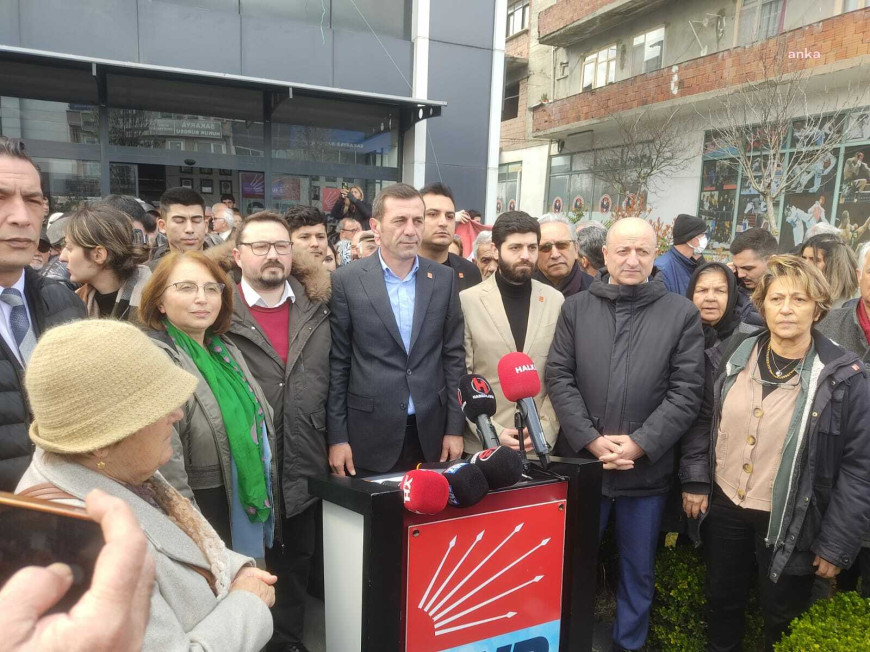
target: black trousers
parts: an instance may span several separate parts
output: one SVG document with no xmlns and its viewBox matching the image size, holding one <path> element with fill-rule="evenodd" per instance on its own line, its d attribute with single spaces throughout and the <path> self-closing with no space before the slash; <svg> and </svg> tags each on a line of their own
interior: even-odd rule
<svg viewBox="0 0 870 652">
<path fill-rule="evenodd" d="M 279 578 L 275 586 L 276 596 L 275 603 L 271 610 L 274 623 L 274 631 L 269 648 L 279 649 L 287 644 L 301 642 L 303 635 L 306 595 L 312 563 L 316 545 L 317 513 L 321 504 L 316 503 L 298 514 L 283 520 L 282 525 L 283 542 L 276 541 L 272 549 L 266 549 L 266 568 Z"/>
<path fill-rule="evenodd" d="M 837 587 L 839 591 L 855 591 L 857 587 L 858 579 L 861 578 L 861 596 L 865 598 L 870 598 L 870 547 L 863 547 L 860 551 L 853 565 L 848 569 L 841 572 L 836 578 Z"/>
<path fill-rule="evenodd" d="M 408 416 L 405 432 L 405 436 L 402 450 L 398 459 L 391 469 L 385 472 L 380 472 L 356 467 L 356 477 L 363 478 L 375 475 L 380 475 L 384 473 L 396 473 L 403 472 L 414 469 L 418 464 L 426 461 L 420 443 L 416 419 L 414 415 Z"/>
<path fill-rule="evenodd" d="M 760 593 L 760 606 L 763 612 L 765 649 L 771 651 L 788 627 L 790 622 L 810 606 L 814 575 L 784 575 L 775 583 L 768 578 L 768 572 L 773 550 L 764 543 L 769 521 L 769 512 L 741 508 L 735 505 L 716 486 L 708 516 L 705 520 L 704 546 L 707 570 L 706 592 L 707 600 L 708 652 L 740 652 L 744 632 L 744 619 L 754 564 L 757 562 Z"/>
</svg>

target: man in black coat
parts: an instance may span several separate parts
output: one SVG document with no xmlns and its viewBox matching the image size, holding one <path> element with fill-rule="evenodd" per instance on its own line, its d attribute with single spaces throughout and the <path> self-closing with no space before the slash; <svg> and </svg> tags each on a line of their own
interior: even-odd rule
<svg viewBox="0 0 870 652">
<path fill-rule="evenodd" d="M 422 238 L 419 250 L 419 255 L 452 268 L 455 272 L 457 292 L 460 292 L 482 282 L 481 272 L 474 263 L 449 251 L 449 247 L 454 238 L 456 223 L 455 201 L 451 189 L 445 185 L 437 182 L 426 185 L 420 190 L 425 206 L 425 218 Z"/>
<path fill-rule="evenodd" d="M 373 203 L 372 226 L 379 238 L 380 247 L 375 254 L 339 269 L 333 274 L 330 316 L 332 340 L 327 418 L 330 466 L 336 474 L 378 473 L 409 470 L 421 462 L 454 459 L 462 455 L 465 421 L 455 397 L 460 377 L 465 373 L 464 326 L 453 270 L 417 255 L 423 231 L 425 206 L 418 191 L 404 184 L 395 184 L 382 190 Z"/>
<path fill-rule="evenodd" d="M 584 272 L 580 264 L 573 228 L 568 219 L 561 215 L 547 214 L 538 219 L 542 230 L 537 267 L 533 278 L 560 291 L 566 299 L 571 296 L 587 289 L 591 284 L 594 277 Z"/>
<path fill-rule="evenodd" d="M 51 326 L 87 316 L 84 303 L 63 284 L 47 280 L 28 266 L 37 249 L 43 218 L 43 197 L 38 167 L 28 158 L 22 142 L 0 137 L 0 313 L 0 454 L 0 490 L 13 492 L 30 461 L 33 448 L 28 433 L 31 417 L 24 392 L 23 381 L 24 369 L 39 336 Z"/>
<path fill-rule="evenodd" d="M 698 309 L 684 297 L 668 292 L 653 266 L 656 250 L 655 232 L 645 220 L 625 217 L 610 229 L 604 251 L 606 269 L 601 269 L 589 290 L 570 297 L 563 305 L 545 371 L 549 395 L 561 426 L 555 452 L 564 456 L 591 455 L 604 463 L 600 528 L 602 535 L 612 513 L 620 559 L 619 584 L 613 638 L 616 649 L 639 650 L 646 640 L 654 588 L 653 568 L 658 532 L 674 472 L 674 448 L 696 418 L 702 398 L 704 341 Z"/>
</svg>

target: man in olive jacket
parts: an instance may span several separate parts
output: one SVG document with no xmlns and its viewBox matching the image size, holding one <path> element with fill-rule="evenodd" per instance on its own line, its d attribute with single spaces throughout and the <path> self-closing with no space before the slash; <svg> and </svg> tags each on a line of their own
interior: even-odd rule
<svg viewBox="0 0 870 652">
<path fill-rule="evenodd" d="M 227 335 L 240 350 L 273 409 L 277 440 L 277 459 L 282 502 L 281 540 L 266 556 L 267 567 L 279 577 L 273 611 L 275 627 L 272 643 L 275 649 L 301 650 L 306 592 L 316 536 L 316 501 L 307 491 L 308 477 L 325 477 L 328 471 L 325 409 L 329 379 L 329 355 L 331 343 L 328 302 L 330 294 L 329 272 L 318 259 L 311 258 L 302 250 L 291 252 L 288 224 L 279 214 L 260 212 L 249 217 L 239 228 L 233 255 L 242 272 L 241 282 L 236 286 L 233 320 Z"/>
<path fill-rule="evenodd" d="M 653 264 L 656 251 L 655 232 L 645 220 L 625 217 L 610 229 L 604 251 L 606 269 L 601 269 L 589 289 L 565 300 L 546 366 L 547 389 L 561 427 L 555 451 L 562 456 L 592 455 L 604 463 L 600 527 L 602 535 L 612 513 L 620 559 L 617 611 L 612 640 L 617 650 L 640 650 L 646 639 L 654 587 L 654 558 L 660 524 L 674 472 L 674 448 L 696 418 L 702 398 L 704 341 L 699 312 L 691 302 L 677 294 L 668 292 Z"/>
<path fill-rule="evenodd" d="M 43 195 L 41 190 L 39 170 L 26 154 L 23 143 L 0 136 L 0 313 L 0 437 L 0 490 L 13 492 L 31 460 L 33 446 L 28 435 L 31 416 L 24 390 L 23 378 L 27 362 L 37 340 L 45 330 L 64 322 L 84 318 L 86 314 L 84 303 L 65 285 L 46 279 L 29 267 L 37 248 L 43 219 Z"/>
</svg>

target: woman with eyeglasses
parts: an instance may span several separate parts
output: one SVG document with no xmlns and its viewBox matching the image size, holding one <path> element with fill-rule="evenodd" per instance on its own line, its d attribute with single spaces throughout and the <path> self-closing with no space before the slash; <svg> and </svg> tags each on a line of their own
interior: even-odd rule
<svg viewBox="0 0 870 652">
<path fill-rule="evenodd" d="M 176 364 L 196 377 L 199 383 L 193 395 L 183 406 L 184 416 L 175 426 L 173 460 L 160 470 L 180 490 L 190 489 L 203 515 L 231 550 L 263 561 L 266 547 L 272 547 L 276 505 L 280 492 L 276 492 L 275 436 L 270 409 L 263 393 L 236 346 L 223 336 L 230 326 L 233 308 L 233 293 L 226 275 L 217 263 L 200 252 L 170 253 L 160 261 L 144 291 L 140 315 L 154 341 Z"/>
<path fill-rule="evenodd" d="M 148 252 L 139 244 L 134 244 L 134 231 L 132 221 L 127 215 L 106 202 L 87 203 L 74 213 L 65 223 L 65 244 L 58 259 L 66 264 L 71 280 L 82 285 L 75 293 L 85 302 L 89 318 L 111 318 L 138 323 L 142 290 L 151 275 L 150 269 L 144 264 L 148 258 Z"/>
<path fill-rule="evenodd" d="M 859 359 L 812 328 L 829 311 L 831 300 L 826 280 L 814 265 L 795 256 L 772 256 L 752 298 L 767 327 L 759 333 L 736 332 L 724 345 L 722 359 L 714 376 L 708 376 L 700 419 L 686 435 L 679 475 L 684 487 L 693 486 L 696 500 L 684 501 L 692 535 L 697 536 L 701 522 L 707 569 L 707 612 L 709 651 L 740 650 L 750 578 L 757 562 L 766 649 L 771 651 L 792 620 L 810 606 L 814 575 L 829 579 L 854 562 L 870 512 L 870 380 Z"/>
</svg>

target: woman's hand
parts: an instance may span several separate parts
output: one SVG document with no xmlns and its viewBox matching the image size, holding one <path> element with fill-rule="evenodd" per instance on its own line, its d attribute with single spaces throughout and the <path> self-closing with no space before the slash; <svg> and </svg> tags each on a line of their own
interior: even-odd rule
<svg viewBox="0 0 870 652">
<path fill-rule="evenodd" d="M 702 513 L 706 513 L 708 506 L 708 496 L 705 494 L 695 494 L 684 492 L 682 494 L 684 512 L 690 518 L 698 518 Z"/>
<path fill-rule="evenodd" d="M 277 577 L 263 570 L 253 567 L 244 567 L 239 571 L 231 585 L 230 591 L 241 590 L 251 592 L 263 601 L 270 608 L 274 605 L 275 599 L 275 592 L 274 585 L 277 581 Z"/>
</svg>

